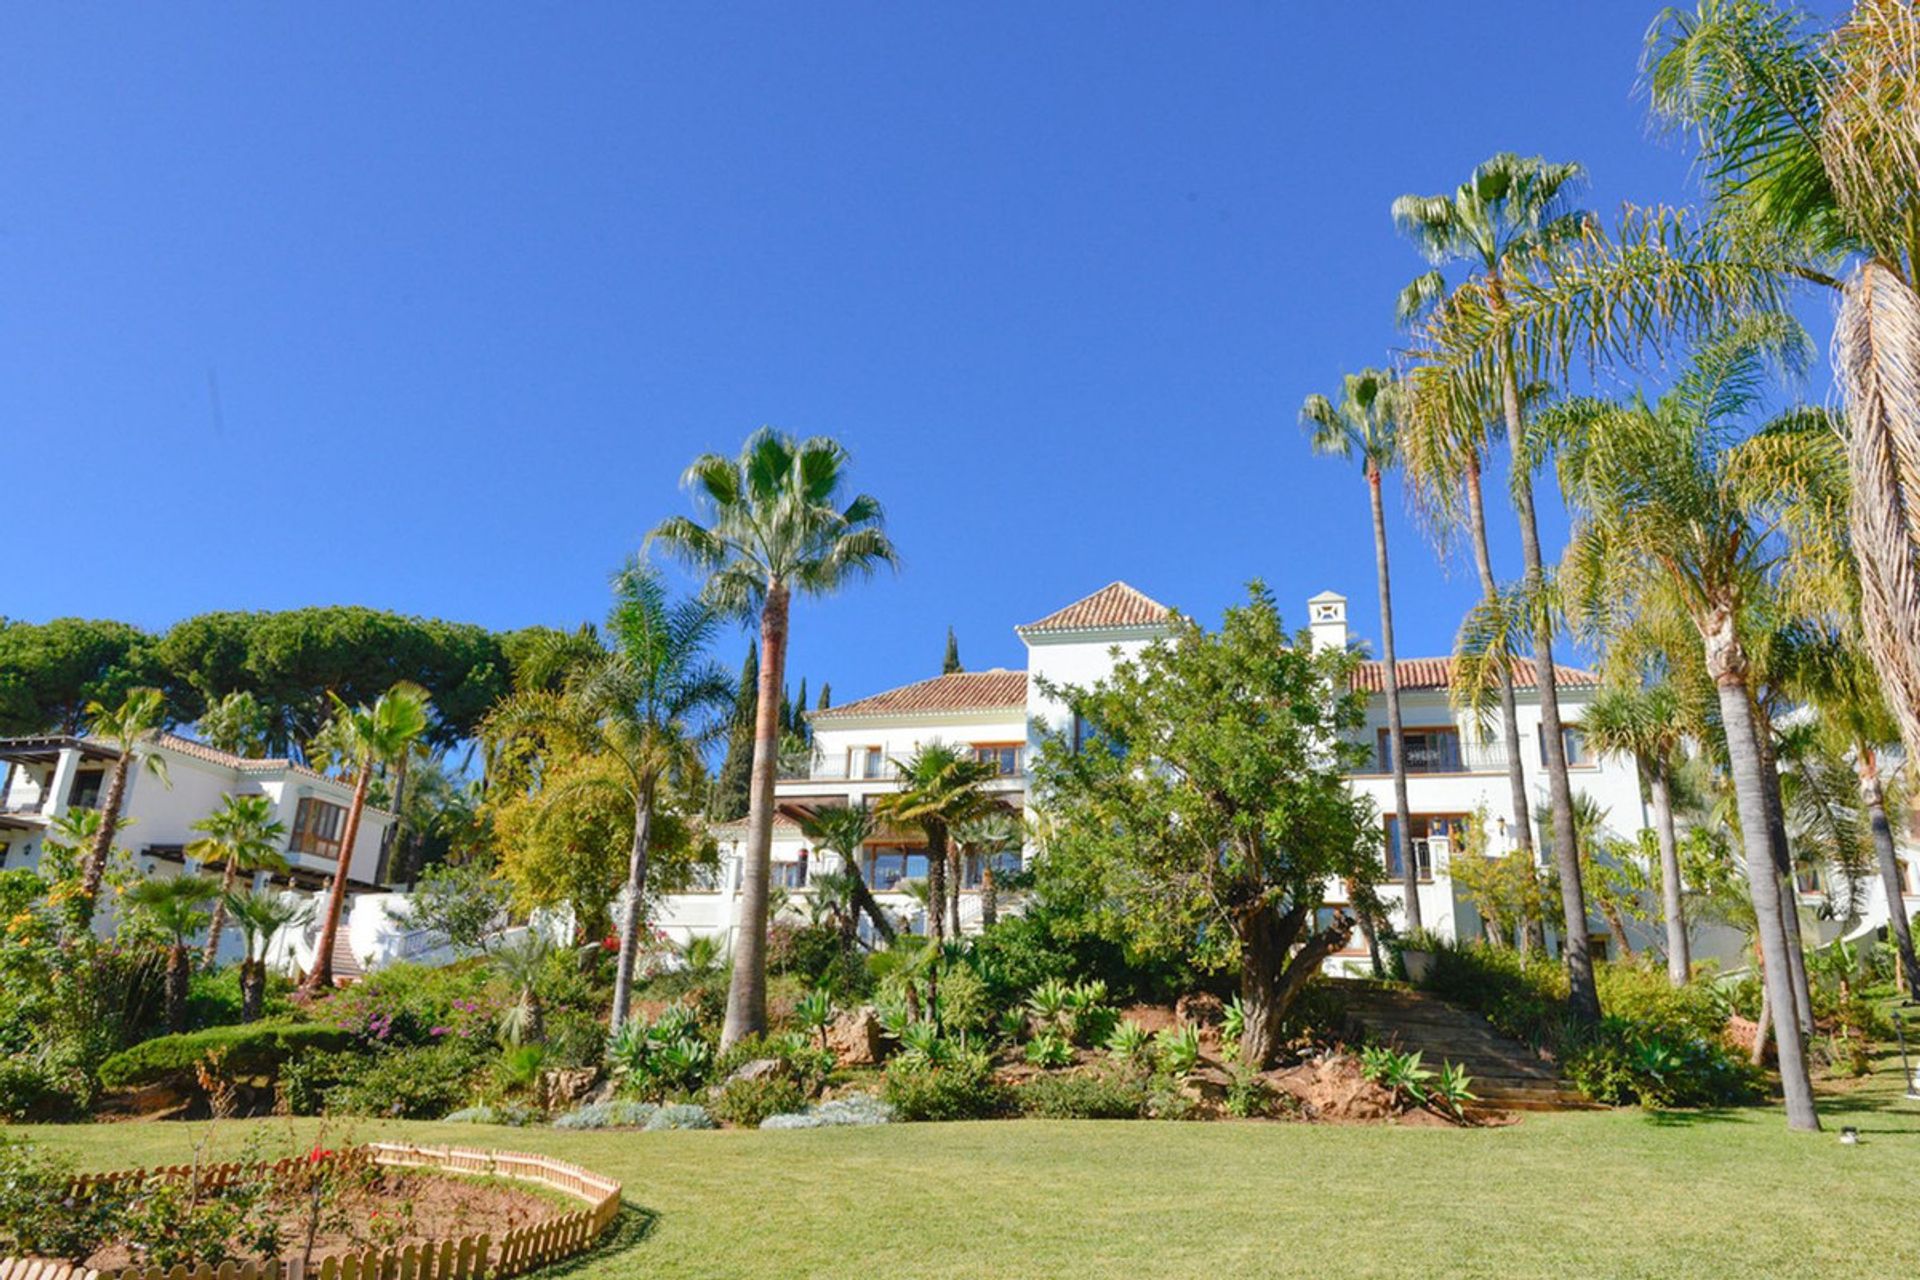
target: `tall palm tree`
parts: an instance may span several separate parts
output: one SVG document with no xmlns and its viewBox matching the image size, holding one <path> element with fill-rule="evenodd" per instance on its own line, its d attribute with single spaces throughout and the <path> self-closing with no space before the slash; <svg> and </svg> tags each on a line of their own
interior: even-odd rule
<svg viewBox="0 0 1920 1280">
<path fill-rule="evenodd" d="M 333 958 L 350 865 L 373 771 L 403 755 L 431 726 L 433 708 L 427 691 L 414 683 L 400 682 L 378 697 L 372 706 L 351 707 L 330 692 L 335 711 L 333 726 L 355 778 L 353 794 L 343 826 L 339 853 L 323 912 L 321 933 L 312 968 L 301 987 L 309 998 L 332 986 Z"/>
<path fill-rule="evenodd" d="M 1387 705 L 1396 819 L 1395 849 L 1401 868 L 1405 925 L 1409 932 L 1423 927 L 1418 890 L 1419 878 L 1413 855 L 1401 702 L 1397 669 L 1390 574 L 1383 499 L 1383 474 L 1397 464 L 1399 452 L 1395 383 L 1385 370 L 1369 369 L 1346 377 L 1338 406 L 1323 395 L 1308 396 L 1299 414 L 1316 453 L 1359 461 L 1369 492 L 1381 615 L 1383 680 Z"/>
<path fill-rule="evenodd" d="M 266 956 L 274 938 L 284 929 L 298 927 L 311 918 L 312 905 L 267 889 L 261 892 L 229 893 L 223 896 L 223 904 L 243 936 L 245 948 L 240 977 L 242 1022 L 252 1022 L 260 1017 L 266 985 Z"/>
<path fill-rule="evenodd" d="M 981 925 L 988 929 L 998 922 L 998 889 L 993 862 L 997 855 L 1020 851 L 1024 843 L 1025 831 L 1021 816 L 1016 811 L 997 805 L 991 810 L 957 825 L 953 832 L 954 841 L 966 854 L 980 858 L 981 874 Z"/>
<path fill-rule="evenodd" d="M 192 829 L 204 834 L 186 847 L 185 853 L 205 865 L 224 864 L 217 898 L 215 902 L 202 957 L 203 966 L 210 967 L 215 963 L 226 912 L 226 898 L 231 895 L 238 870 L 285 869 L 280 844 L 286 833 L 285 825 L 273 819 L 273 804 L 266 795 L 224 795 L 220 808 L 192 825 Z"/>
<path fill-rule="evenodd" d="M 1716 692 L 1771 1007 L 1790 1128 L 1818 1129 L 1799 1020 L 1782 1012 L 1796 1007 L 1783 911 L 1791 908 L 1774 855 L 1766 778 L 1752 689 L 1751 611 L 1780 575 L 1791 572 L 1788 543 L 1777 533 L 1794 501 L 1832 504 L 1833 476 L 1822 476 L 1817 438 L 1804 441 L 1806 419 L 1792 415 L 1749 437 L 1745 420 L 1758 404 L 1765 359 L 1784 352 L 1794 329 L 1782 319 L 1764 317 L 1731 330 L 1698 352 L 1678 383 L 1655 404 L 1587 402 L 1568 407 L 1561 433 L 1562 482 L 1577 516 L 1565 570 L 1582 617 L 1601 636 L 1651 595 L 1676 595 L 1698 631 Z"/>
<path fill-rule="evenodd" d="M 1584 181 L 1582 167 L 1503 153 L 1477 166 L 1466 182 L 1450 194 L 1400 196 L 1391 207 L 1395 223 L 1436 267 L 1404 289 L 1398 309 L 1404 318 L 1435 310 L 1449 297 L 1441 265 L 1463 261 L 1496 317 L 1504 310 L 1508 278 L 1530 259 L 1546 257 L 1584 236 L 1590 216 L 1572 206 L 1572 198 Z M 1568 776 L 1548 611 L 1536 603 L 1529 608 L 1543 759 L 1549 779 L 1554 857 L 1560 879 L 1564 920 L 1562 951 L 1570 982 L 1570 1003 L 1575 1015 L 1594 1022 L 1600 1013 L 1587 937 L 1587 909 L 1577 850 L 1572 790 Z M 1546 583 L 1531 476 L 1538 460 L 1527 447 L 1522 388 L 1528 380 L 1510 337 L 1492 368 L 1493 386 L 1513 451 L 1512 494 L 1520 526 L 1526 598 L 1532 603 L 1545 597 Z M 1517 755 L 1517 732 L 1507 749 Z M 1480 397 L 1467 402 L 1477 414 Z"/>
<path fill-rule="evenodd" d="M 1667 942 L 1667 966 L 1671 984 L 1679 988 L 1691 979 L 1690 945 L 1682 893 L 1682 885 L 1671 790 L 1673 765 L 1684 731 L 1677 697 L 1669 684 L 1639 686 L 1612 684 L 1603 687 L 1589 703 L 1582 724 L 1587 743 L 1596 752 L 1628 755 L 1634 759 L 1651 801 L 1660 866 L 1663 917 Z"/>
<path fill-rule="evenodd" d="M 176 1033 L 185 1031 L 191 971 L 187 939 L 206 925 L 209 916 L 202 908 L 219 892 L 218 882 L 209 875 L 184 875 L 176 877 L 145 879 L 128 888 L 124 900 L 170 938 L 165 981 L 165 1003 L 169 1029 Z"/>
<path fill-rule="evenodd" d="M 712 609 L 697 601 L 670 603 L 658 572 L 631 558 L 613 578 L 615 601 L 607 622 L 607 640 L 584 645 L 578 636 L 558 635 L 553 649 L 537 649 L 524 665 L 532 680 L 492 713 L 485 732 L 497 741 L 540 735 L 615 761 L 634 818 L 610 1027 L 617 1032 L 627 1019 L 640 943 L 654 822 L 665 781 L 697 771 L 700 749 L 723 726 L 715 714 L 730 701 L 731 682 L 707 654 L 718 622 Z M 584 776 L 581 786 L 607 786 L 608 774 Z"/>
<path fill-rule="evenodd" d="M 109 708 L 97 702 L 89 703 L 87 714 L 92 735 L 112 741 L 118 749 L 101 807 L 101 817 L 83 872 L 82 885 L 76 907 L 82 927 L 90 922 L 99 888 L 119 825 L 129 773 L 137 760 L 145 770 L 167 783 L 167 772 L 164 758 L 146 749 L 165 721 L 165 703 L 160 690 L 136 687 L 116 706 Z"/>
<path fill-rule="evenodd" d="M 859 864 L 862 849 L 875 831 L 875 815 L 869 807 L 856 805 L 826 807 L 801 821 L 803 833 L 818 846 L 840 858 L 843 872 L 851 878 L 848 887 L 852 900 L 853 916 L 864 913 L 884 943 L 890 945 L 895 937 L 895 928 L 873 895 Z"/>
<path fill-rule="evenodd" d="M 779 718 L 793 593 L 825 595 L 898 560 L 878 501 L 863 493 L 841 503 L 849 460 L 840 444 L 823 436 L 801 440 L 764 428 L 749 437 L 737 459 L 709 453 L 694 460 L 683 477 L 706 523 L 688 517 L 670 517 L 648 536 L 707 577 L 703 596 L 716 609 L 746 618 L 758 613 L 760 646 L 747 840 L 732 974 L 722 1038 L 724 1046 L 766 1029 L 766 942 L 775 778 L 781 742 Z"/>
<path fill-rule="evenodd" d="M 1920 759 L 1920 462 L 1920 365 L 1911 354 L 1920 334 L 1920 250 L 1912 211 L 1920 194 L 1920 142 L 1913 123 L 1920 111 L 1920 79 L 1911 74 L 1920 16 L 1906 0 L 1858 0 L 1833 32 L 1821 31 L 1797 8 L 1744 0 L 1701 0 L 1693 10 L 1667 8 L 1649 29 L 1642 72 L 1656 118 L 1694 134 L 1715 214 L 1736 236 L 1743 255 L 1837 295 L 1836 370 L 1845 399 L 1854 499 L 1850 512 L 1861 577 L 1865 638 L 1910 759 Z"/>
<path fill-rule="evenodd" d="M 921 745 L 906 761 L 893 761 L 900 789 L 877 798 L 873 806 L 877 817 L 902 825 L 918 827 L 926 837 L 928 849 L 929 934 L 936 946 L 948 936 L 949 894 L 957 904 L 960 885 L 947 885 L 950 832 L 957 825 L 985 814 L 997 803 L 983 786 L 997 775 L 993 765 L 980 760 L 964 748 L 933 739 Z"/>
</svg>

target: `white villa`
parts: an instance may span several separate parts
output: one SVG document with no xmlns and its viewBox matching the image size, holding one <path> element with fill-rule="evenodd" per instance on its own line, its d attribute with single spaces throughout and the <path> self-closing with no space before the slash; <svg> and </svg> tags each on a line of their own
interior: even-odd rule
<svg viewBox="0 0 1920 1280">
<path fill-rule="evenodd" d="M 965 744 L 999 770 L 993 787 L 1016 812 L 1027 807 L 1026 761 L 1049 733 L 1069 730 L 1066 707 L 1041 693 L 1039 677 L 1057 685 L 1090 685 L 1165 632 L 1170 609 L 1121 581 L 1015 630 L 1027 650 L 1026 668 L 945 674 L 813 714 L 815 760 L 808 775 L 777 781 L 772 882 L 800 901 L 817 871 L 840 869 L 838 857 L 810 846 L 800 820 L 826 806 L 866 803 L 895 787 L 892 764 L 931 739 Z M 1449 657 L 1401 659 L 1398 666 L 1406 740 L 1413 853 L 1419 871 L 1421 911 L 1426 926 L 1449 936 L 1477 936 L 1480 918 L 1449 876 L 1449 844 L 1464 819 L 1482 806 L 1492 818 L 1489 852 L 1507 852 L 1511 793 L 1504 747 L 1487 743 L 1448 704 Z M 1632 835 L 1650 822 L 1632 760 L 1589 752 L 1577 725 L 1598 681 L 1592 673 L 1562 666 L 1558 669 L 1565 739 L 1575 790 L 1593 797 L 1616 833 Z M 668 896 L 655 921 L 674 940 L 709 934 L 731 941 L 737 909 L 745 822 L 721 827 L 721 870 L 708 889 Z M 858 868 L 884 907 L 915 927 L 924 927 L 919 905 L 899 884 L 926 876 L 926 854 L 916 836 L 894 832 L 866 844 Z M 1351 778 L 1392 824 L 1394 807 L 1382 664 L 1366 661 L 1355 678 L 1370 696 L 1365 740 L 1374 748 L 1373 763 Z M 1514 666 L 1524 764 L 1537 807 L 1547 802 L 1538 706 L 1531 661 Z M 1314 643 L 1344 647 L 1349 643 L 1345 598 L 1328 591 L 1307 602 Z M 969 858 L 962 884 L 962 928 L 978 928 L 981 860 Z M 1739 939 L 1727 930 L 1697 931 L 1696 954 L 1731 961 Z M 1392 905 L 1403 896 L 1391 838 L 1381 852 L 1391 874 L 1379 892 Z M 1869 928 L 1888 918 L 1877 881 L 1869 889 Z M 1365 964 L 1364 944 L 1357 933 L 1351 950 L 1332 964 L 1340 969 Z M 1611 939 L 1597 918 L 1590 929 L 1596 954 L 1604 954 Z M 1664 940 L 1629 924 L 1634 947 L 1659 946 Z M 1803 900 L 1816 905 L 1823 897 L 1817 884 L 1802 883 Z M 995 859 L 1011 866 L 1032 855 L 1030 847 Z M 1918 881 L 1910 848 L 1906 869 L 1909 890 Z M 1908 896 L 1904 910 L 1920 908 L 1920 896 Z"/>
<path fill-rule="evenodd" d="M 286 759 L 245 759 L 176 734 L 160 733 L 138 749 L 159 756 L 166 766 L 165 780 L 136 765 L 128 771 L 122 806 L 122 827 L 115 844 L 130 851 L 139 873 L 165 877 L 202 869 L 184 851 L 198 836 L 191 826 L 214 811 L 227 793 L 267 795 L 287 833 L 282 851 L 288 871 L 254 875 L 254 886 L 279 885 L 289 891 L 318 895 L 326 887 L 341 859 L 344 823 L 353 788 Z M 51 822 L 73 808 L 99 806 L 120 748 L 94 737 L 43 736 L 0 738 L 0 869 L 37 867 Z M 366 805 L 347 864 L 350 905 L 342 928 L 354 957 L 391 951 L 379 936 L 385 911 L 352 910 L 381 900 L 390 814 Z M 280 958 L 310 963 L 311 939 L 284 938 Z M 242 943 L 235 929 L 222 936 L 222 957 L 239 959 Z M 99 927 L 111 927 L 111 911 L 103 911 Z M 343 967 L 350 964 L 342 950 L 335 951 Z"/>
</svg>

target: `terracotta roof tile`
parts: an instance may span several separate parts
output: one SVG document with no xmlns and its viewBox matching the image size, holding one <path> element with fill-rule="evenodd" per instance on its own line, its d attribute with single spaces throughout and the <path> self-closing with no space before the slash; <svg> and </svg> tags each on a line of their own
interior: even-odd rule
<svg viewBox="0 0 1920 1280">
<path fill-rule="evenodd" d="M 952 673 L 876 694 L 866 698 L 812 713 L 811 718 L 817 721 L 847 716 L 952 712 L 1024 707 L 1027 696 L 1027 677 L 1025 672 L 998 670 Z"/>
<path fill-rule="evenodd" d="M 204 762 L 246 773 L 282 772 L 350 789 L 352 782 L 331 777 L 287 758 L 249 758 L 222 751 L 202 742 L 167 731 L 162 731 L 155 735 L 156 744 Z M 118 752 L 110 740 L 89 735 L 84 741 Z M 365 807 L 368 812 L 383 813 L 387 812 L 370 804 Z"/>
<path fill-rule="evenodd" d="M 1123 582 L 1116 581 L 1096 592 L 1034 622 L 1015 628 L 1019 633 L 1147 626 L 1165 621 L 1172 610 Z"/>
<path fill-rule="evenodd" d="M 1446 690 L 1450 687 L 1453 662 L 1451 657 L 1429 657 L 1398 660 L 1397 668 L 1399 686 L 1402 691 Z M 1384 693 L 1384 662 L 1366 661 L 1358 665 L 1353 676 L 1353 688 L 1372 693 Z M 1594 672 L 1555 664 L 1558 684 L 1573 687 L 1590 687 L 1599 685 L 1599 677 Z M 1511 661 L 1515 688 L 1534 688 L 1535 670 L 1531 659 L 1516 658 Z"/>
</svg>

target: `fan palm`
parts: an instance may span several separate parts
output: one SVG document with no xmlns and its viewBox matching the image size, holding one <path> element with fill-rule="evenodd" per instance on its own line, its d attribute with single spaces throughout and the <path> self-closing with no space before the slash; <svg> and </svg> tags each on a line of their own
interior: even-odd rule
<svg viewBox="0 0 1920 1280">
<path fill-rule="evenodd" d="M 1743 423 L 1759 402 L 1764 359 L 1789 352 L 1796 330 L 1779 318 L 1763 317 L 1733 329 L 1699 351 L 1680 380 L 1657 404 L 1581 402 L 1560 413 L 1561 479 L 1577 518 L 1566 566 L 1581 617 L 1601 636 L 1651 595 L 1676 595 L 1702 640 L 1707 671 L 1715 686 L 1771 1006 L 1775 1011 L 1796 1009 L 1781 881 L 1773 846 L 1769 790 L 1754 703 L 1750 614 L 1784 573 L 1790 544 L 1778 533 L 1796 502 L 1831 502 L 1832 468 L 1820 466 L 1823 425 L 1810 430 L 1805 415 L 1790 415 L 1749 438 Z M 1775 1017 L 1790 1127 L 1818 1128 L 1798 1018 Z"/>
<path fill-rule="evenodd" d="M 169 938 L 165 985 L 166 1016 L 171 1032 L 185 1032 L 191 969 L 187 939 L 206 925 L 209 913 L 201 909 L 219 893 L 218 883 L 212 876 L 186 875 L 174 877 L 145 879 L 127 889 L 124 901 Z"/>
<path fill-rule="evenodd" d="M 311 997 L 332 985 L 333 953 L 337 938 L 346 885 L 373 770 L 402 756 L 430 728 L 433 710 L 427 692 L 415 683 L 400 682 L 378 697 L 372 706 L 350 707 L 336 695 L 329 694 L 336 712 L 332 724 L 346 760 L 354 772 L 354 789 L 342 830 L 340 851 L 323 910 L 321 933 L 313 964 L 301 989 Z"/>
<path fill-rule="evenodd" d="M 273 803 L 266 795 L 225 795 L 220 808 L 191 826 L 204 835 L 187 845 L 185 853 L 205 865 L 223 864 L 219 895 L 214 904 L 201 962 L 210 968 L 215 962 L 226 913 L 226 898 L 231 895 L 237 872 L 285 868 L 279 845 L 286 832 L 284 825 L 273 818 Z"/>
<path fill-rule="evenodd" d="M 824 595 L 897 560 L 878 501 L 863 493 L 841 504 L 849 456 L 837 442 L 822 436 L 801 440 L 764 428 L 749 437 L 737 459 L 707 454 L 692 462 L 684 477 L 706 523 L 688 517 L 670 517 L 648 536 L 706 576 L 705 599 L 720 611 L 746 617 L 758 614 L 760 645 L 748 826 L 733 971 L 722 1038 L 723 1046 L 766 1029 L 766 953 L 774 788 L 780 745 L 780 709 L 793 593 Z"/>
<path fill-rule="evenodd" d="M 1423 928 L 1418 891 L 1419 878 L 1411 847 L 1411 822 L 1394 633 L 1391 586 L 1383 500 L 1383 474 L 1397 464 L 1399 453 L 1395 383 L 1386 371 L 1370 369 L 1346 377 L 1338 406 L 1321 394 L 1308 397 L 1299 413 L 1316 453 L 1359 461 L 1369 491 L 1381 616 L 1383 681 L 1387 707 L 1396 818 L 1395 845 L 1402 876 L 1405 924 L 1409 932 Z"/>
<path fill-rule="evenodd" d="M 958 824 L 953 831 L 954 840 L 966 854 L 979 858 L 981 871 L 981 923 L 983 928 L 991 928 L 998 920 L 998 894 L 994 861 L 997 855 L 1020 852 L 1024 843 L 1025 831 L 1020 815 L 1014 810 L 996 806 L 983 814 Z"/>
<path fill-rule="evenodd" d="M 1585 235 L 1590 216 L 1571 205 L 1585 175 L 1580 167 L 1502 153 L 1481 164 L 1453 194 L 1401 196 L 1393 204 L 1394 221 L 1436 268 L 1405 287 L 1397 308 L 1402 319 L 1447 312 L 1476 293 L 1499 321 L 1505 314 L 1510 283 L 1525 278 L 1526 263 L 1547 259 Z M 1567 772 L 1551 632 L 1545 608 L 1529 607 L 1543 757 L 1549 779 L 1554 853 L 1561 886 L 1564 925 L 1562 951 L 1570 982 L 1570 1006 L 1577 1017 L 1594 1022 L 1600 1013 L 1587 940 L 1587 908 L 1577 851 L 1572 792 Z M 1463 409 L 1477 418 L 1481 404 L 1498 402 L 1513 451 L 1512 494 L 1519 520 L 1527 599 L 1535 602 L 1544 595 L 1546 581 L 1531 479 L 1536 460 L 1527 448 L 1522 393 L 1526 378 L 1513 335 L 1504 333 L 1497 344 L 1488 391 L 1448 402 L 1427 417 L 1455 423 Z M 1439 265 L 1464 261 L 1472 275 L 1469 284 L 1450 293 Z M 1507 748 L 1517 758 L 1517 729 Z M 1521 782 L 1515 799 L 1525 796 Z"/>
<path fill-rule="evenodd" d="M 222 904 L 243 936 L 245 949 L 240 976 L 242 1022 L 252 1022 L 260 1016 L 266 984 L 266 956 L 274 938 L 285 928 L 302 926 L 311 916 L 312 905 L 267 889 L 267 891 L 224 894 Z"/>
<path fill-rule="evenodd" d="M 873 806 L 876 817 L 922 830 L 926 838 L 928 850 L 929 935 L 937 945 L 947 936 L 948 893 L 957 901 L 960 885 L 947 886 L 949 839 L 953 826 L 984 814 L 996 803 L 983 786 L 997 775 L 994 767 L 963 748 L 936 740 L 923 743 L 906 761 L 893 761 L 900 789 L 877 798 Z"/>
<path fill-rule="evenodd" d="M 520 944 L 502 949 L 493 956 L 493 968 L 508 989 L 508 998 L 499 1015 L 500 1032 L 510 1044 L 517 1046 L 545 1042 L 544 1007 L 539 988 L 552 949 L 544 936 L 530 927 Z"/>
<path fill-rule="evenodd" d="M 163 695 L 156 689 L 136 688 L 111 709 L 97 702 L 90 703 L 87 710 L 91 735 L 110 740 L 118 749 L 100 810 L 101 816 L 83 871 L 81 888 L 76 907 L 82 926 L 90 922 L 100 885 L 118 827 L 129 774 L 136 759 L 143 769 L 167 784 L 167 772 L 164 757 L 145 749 L 158 733 L 166 717 Z"/>
<path fill-rule="evenodd" d="M 706 655 L 718 622 L 712 609 L 697 601 L 670 603 L 658 572 L 634 559 L 614 576 L 615 602 L 606 624 L 609 640 L 583 644 L 579 636 L 557 633 L 552 647 L 534 652 L 527 665 L 534 682 L 513 695 L 489 719 L 487 733 L 497 741 L 541 735 L 618 762 L 616 773 L 584 776 L 579 786 L 607 786 L 617 777 L 635 814 L 610 1025 L 616 1032 L 627 1019 L 640 944 L 653 826 L 663 782 L 699 769 L 699 750 L 721 726 L 714 713 L 729 702 L 732 681 Z M 548 678 L 550 664 L 563 670 L 557 681 Z"/>
<path fill-rule="evenodd" d="M 1683 727 L 1676 693 L 1669 685 L 1636 686 L 1613 683 L 1600 689 L 1587 708 L 1581 725 L 1588 745 L 1595 751 L 1633 757 L 1650 798 L 1660 862 L 1662 910 L 1667 942 L 1667 964 L 1670 981 L 1675 987 L 1685 986 L 1691 976 L 1690 946 L 1682 894 L 1682 883 L 1671 791 L 1671 780 L 1675 753 L 1680 749 Z"/>
<path fill-rule="evenodd" d="M 836 855 L 840 860 L 844 873 L 850 877 L 849 890 L 852 908 L 848 923 L 850 927 L 859 913 L 864 913 L 883 942 L 890 946 L 895 935 L 894 927 L 874 897 L 860 867 L 861 851 L 875 831 L 875 814 L 865 806 L 848 805 L 825 808 L 802 820 L 802 832 L 819 847 Z"/>
</svg>

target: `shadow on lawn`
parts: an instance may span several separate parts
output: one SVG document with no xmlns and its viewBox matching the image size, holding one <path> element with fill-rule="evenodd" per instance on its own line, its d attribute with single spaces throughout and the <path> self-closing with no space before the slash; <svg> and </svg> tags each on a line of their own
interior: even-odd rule
<svg viewBox="0 0 1920 1280">
<path fill-rule="evenodd" d="M 594 1248 L 542 1269 L 542 1277 L 558 1277 L 572 1275 L 587 1267 L 636 1248 L 652 1234 L 658 1223 L 659 1213 L 623 1201 L 620 1211 Z"/>
</svg>

